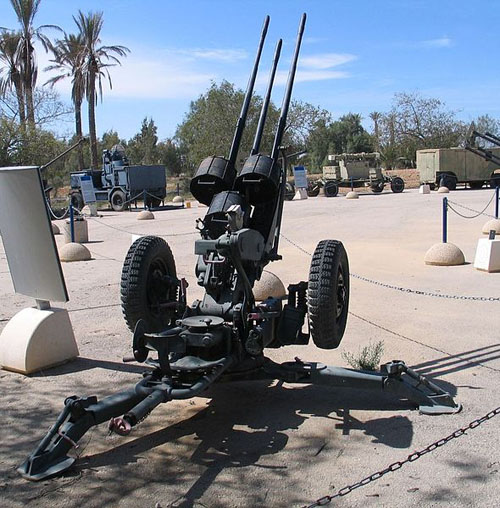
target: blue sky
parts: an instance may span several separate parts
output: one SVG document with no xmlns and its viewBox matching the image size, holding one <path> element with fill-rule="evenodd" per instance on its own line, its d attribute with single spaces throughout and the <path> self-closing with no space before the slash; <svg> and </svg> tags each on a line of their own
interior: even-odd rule
<svg viewBox="0 0 500 508">
<path fill-rule="evenodd" d="M 97 107 L 98 134 L 111 129 L 117 130 L 121 137 L 129 138 L 138 131 L 143 117 L 154 118 L 161 140 L 172 135 L 188 110 L 190 101 L 195 99 L 209 87 L 212 80 L 218 82 L 225 79 L 245 89 L 264 17 L 268 13 L 271 21 L 261 63 L 257 93 L 263 92 L 276 40 L 282 36 L 284 44 L 273 101 L 279 106 L 301 14 L 306 11 L 308 18 L 293 96 L 328 110 L 336 117 L 348 112 L 361 113 L 366 127 L 370 127 L 368 115 L 371 111 L 388 111 L 394 92 L 419 91 L 424 95 L 441 99 L 463 119 L 468 121 L 478 115 L 487 113 L 500 119 L 498 56 L 500 16 L 500 1 L 429 0 L 345 1 L 295 0 L 189 0 L 185 1 L 157 0 L 42 0 L 36 24 L 57 24 L 69 32 L 76 30 L 71 16 L 78 11 L 100 10 L 104 11 L 103 44 L 124 44 L 132 51 L 120 67 L 112 68 L 113 90 L 105 89 L 104 102 Z M 16 27 L 16 20 L 9 0 L 0 2 L 0 26 Z M 48 56 L 38 47 L 40 68 L 48 64 Z M 62 96 L 69 99 L 69 82 L 58 87 Z M 60 133 L 71 133 L 72 123 L 58 127 Z M 38 83 L 43 83 L 47 77 L 42 72 Z"/>
</svg>

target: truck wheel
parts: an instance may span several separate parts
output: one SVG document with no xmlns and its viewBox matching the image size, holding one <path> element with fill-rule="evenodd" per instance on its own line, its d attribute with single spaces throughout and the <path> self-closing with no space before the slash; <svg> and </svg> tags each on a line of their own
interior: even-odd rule
<svg viewBox="0 0 500 508">
<path fill-rule="evenodd" d="M 478 190 L 482 188 L 483 184 L 483 182 L 479 182 L 475 181 L 477 182 L 469 182 L 469 185 L 470 189 L 474 190 Z"/>
<path fill-rule="evenodd" d="M 400 193 L 404 190 L 405 184 L 403 179 L 399 177 L 396 177 L 392 179 L 390 184 L 392 192 L 396 193 Z"/>
<path fill-rule="evenodd" d="M 333 197 L 337 196 L 338 192 L 338 185 L 334 182 L 326 182 L 324 188 L 324 193 L 326 197 Z"/>
<path fill-rule="evenodd" d="M 384 187 L 384 183 L 379 183 L 371 186 L 371 191 L 374 193 L 380 193 L 383 191 Z"/>
<path fill-rule="evenodd" d="M 84 202 L 82 194 L 78 191 L 76 192 L 72 192 L 70 196 L 70 201 L 72 206 L 76 209 L 80 211 L 81 211 L 84 206 Z"/>
<path fill-rule="evenodd" d="M 167 243 L 161 238 L 153 236 L 145 236 L 135 241 L 129 249 L 124 262 L 121 279 L 121 302 L 123 315 L 130 330 L 134 331 L 138 319 L 144 319 L 150 332 L 161 332 L 175 320 L 177 312 L 176 306 L 171 304 L 178 301 L 178 288 L 175 263 L 171 250 Z"/>
<path fill-rule="evenodd" d="M 120 190 L 116 190 L 112 193 L 110 201 L 112 209 L 117 212 L 120 212 L 125 210 L 127 206 L 126 201 L 126 196 L 124 192 Z"/>
<path fill-rule="evenodd" d="M 445 174 L 441 176 L 440 182 L 440 186 L 444 186 L 448 188 L 450 190 L 456 190 L 457 181 L 456 177 L 452 175 Z"/>
<path fill-rule="evenodd" d="M 293 184 L 288 182 L 285 185 L 285 200 L 293 200 L 293 199 L 295 195 L 295 188 Z"/>
<path fill-rule="evenodd" d="M 334 240 L 323 240 L 317 245 L 311 262 L 307 295 L 307 302 L 311 334 L 314 344 L 321 349 L 333 349 L 339 346 L 345 330 L 348 312 L 349 294 L 349 268 L 347 254 L 342 243 Z"/>
<path fill-rule="evenodd" d="M 500 187 L 500 174 L 493 174 L 490 180 L 490 187 L 493 188 Z"/>
</svg>

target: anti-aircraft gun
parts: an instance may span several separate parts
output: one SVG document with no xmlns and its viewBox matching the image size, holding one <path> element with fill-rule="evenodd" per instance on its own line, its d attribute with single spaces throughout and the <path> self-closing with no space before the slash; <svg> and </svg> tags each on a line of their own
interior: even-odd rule
<svg viewBox="0 0 500 508">
<path fill-rule="evenodd" d="M 21 475 L 30 480 L 39 480 L 66 471 L 76 460 L 67 454 L 90 427 L 109 421 L 109 430 L 125 435 L 158 405 L 176 399 L 187 399 L 198 395 L 216 381 L 277 379 L 294 383 L 310 383 L 390 392 L 417 405 L 423 413 L 454 413 L 460 409 L 449 394 L 398 361 L 388 363 L 375 373 L 332 367 L 298 360 L 277 364 L 264 355 L 265 349 L 292 345 L 306 345 L 311 337 L 316 346 L 325 349 L 338 348 L 344 333 L 348 314 L 349 294 L 349 270 L 347 254 L 341 242 L 326 239 L 319 243 L 312 258 L 309 280 L 289 285 L 287 301 L 270 297 L 258 303 L 252 289 L 267 264 L 282 259 L 278 252 L 286 178 L 284 170 L 278 163 L 278 153 L 286 123 L 296 69 L 306 18 L 305 13 L 301 18 L 296 44 L 271 153 L 267 155 L 260 153 L 260 144 L 281 47 L 278 43 L 252 149 L 238 174 L 235 164 L 269 20 L 265 19 L 257 55 L 228 157 L 210 156 L 201 163 L 191 183 L 191 192 L 201 202 L 209 205 L 206 215 L 197 222 L 201 237 L 195 243 L 197 281 L 205 290 L 204 298 L 187 305 L 187 281 L 178 278 L 172 252 L 164 239 L 152 236 L 142 237 L 132 244 L 124 261 L 121 290 L 122 307 L 127 324 L 133 332 L 132 356 L 124 361 L 146 362 L 149 368 L 135 387 L 97 401 L 96 397 L 69 397 L 60 416 L 36 449 L 18 469 Z"/>
</svg>

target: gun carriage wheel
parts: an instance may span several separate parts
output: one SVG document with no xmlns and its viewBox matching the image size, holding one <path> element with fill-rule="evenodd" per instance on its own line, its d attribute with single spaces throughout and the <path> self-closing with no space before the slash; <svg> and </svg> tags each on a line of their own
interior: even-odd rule
<svg viewBox="0 0 500 508">
<path fill-rule="evenodd" d="M 289 182 L 287 182 L 285 186 L 285 195 L 284 197 L 286 201 L 293 200 L 293 199 L 295 195 L 295 188 L 293 184 Z"/>
<path fill-rule="evenodd" d="M 374 193 L 381 193 L 384 189 L 384 182 L 378 182 L 380 183 L 373 184 L 371 187 L 371 191 Z"/>
<path fill-rule="evenodd" d="M 84 206 L 84 202 L 83 197 L 80 191 L 74 191 L 76 192 L 71 192 L 70 199 L 71 205 L 75 208 L 81 211 Z"/>
<path fill-rule="evenodd" d="M 176 318 L 179 306 L 179 289 L 174 258 L 170 248 L 166 241 L 161 238 L 153 236 L 140 237 L 133 243 L 128 252 L 123 265 L 121 280 L 121 295 L 122 311 L 126 322 L 130 330 L 134 331 L 137 322 L 142 318 L 147 323 L 149 331 L 161 331 L 171 325 Z"/>
<path fill-rule="evenodd" d="M 322 240 L 317 246 L 313 255 L 310 268 L 307 299 L 311 336 L 316 346 L 322 349 L 333 349 L 338 347 L 342 339 L 345 330 L 348 312 L 349 294 L 349 268 L 347 255 L 342 243 L 334 240 Z"/>
<path fill-rule="evenodd" d="M 125 210 L 127 206 L 126 201 L 126 197 L 125 193 L 121 190 L 118 189 L 113 192 L 110 200 L 112 209 L 115 211 L 120 212 Z"/>
<path fill-rule="evenodd" d="M 405 184 L 403 179 L 399 177 L 396 177 L 392 179 L 391 184 L 390 182 L 392 192 L 396 193 L 400 193 L 404 191 Z"/>
<path fill-rule="evenodd" d="M 324 186 L 324 193 L 326 197 L 333 197 L 337 196 L 338 192 L 338 184 L 335 182 L 326 182 Z"/>
</svg>

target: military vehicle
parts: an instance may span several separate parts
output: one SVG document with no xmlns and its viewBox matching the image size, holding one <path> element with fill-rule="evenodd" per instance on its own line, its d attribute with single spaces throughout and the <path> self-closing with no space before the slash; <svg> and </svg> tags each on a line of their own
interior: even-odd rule
<svg viewBox="0 0 500 508">
<path fill-rule="evenodd" d="M 427 149 L 417 151 L 417 168 L 420 173 L 420 180 L 422 184 L 429 184 L 432 189 L 440 185 L 452 190 L 456 189 L 457 184 L 467 184 L 472 189 L 480 189 L 483 185 L 488 184 L 493 187 L 500 184 L 500 146 L 489 149 L 494 158 L 486 159 L 475 151 L 471 150 L 473 146 L 469 144 L 469 148 L 455 148 Z"/>
<path fill-rule="evenodd" d="M 334 240 L 320 241 L 313 255 L 308 280 L 289 285 L 286 301 L 270 296 L 257 302 L 252 287 L 261 277 L 265 266 L 282 258 L 278 252 L 283 208 L 286 174 L 279 162 L 278 154 L 285 128 L 306 16 L 301 18 L 297 40 L 270 156 L 260 153 L 259 148 L 268 102 L 264 100 L 252 151 L 238 174 L 235 165 L 269 19 L 265 21 L 257 55 L 228 157 L 212 155 L 203 160 L 191 182 L 191 192 L 201 203 L 210 205 L 205 216 L 197 221 L 201 238 L 195 241 L 194 249 L 198 257 L 195 271 L 197 282 L 205 291 L 203 298 L 187 305 L 187 282 L 177 277 L 174 257 L 167 243 L 161 237 L 147 236 L 136 240 L 129 249 L 122 270 L 121 294 L 124 317 L 133 334 L 132 345 L 133 356 L 124 361 L 146 362 L 147 367 L 141 380 L 133 387 L 98 401 L 96 396 L 67 398 L 62 412 L 43 440 L 17 471 L 28 480 L 41 480 L 67 470 L 76 460 L 68 453 L 91 427 L 109 420 L 109 431 L 126 435 L 160 404 L 173 400 L 194 398 L 216 381 L 280 380 L 292 383 L 316 383 L 336 388 L 345 387 L 375 390 L 409 400 L 427 414 L 454 413 L 461 410 L 449 394 L 398 361 L 389 362 L 378 372 L 368 372 L 332 367 L 299 360 L 279 364 L 264 356 L 264 349 L 308 344 L 310 337 L 318 348 L 331 349 L 338 347 L 343 337 L 348 316 L 349 292 L 349 267 L 347 254 L 341 242 Z M 274 76 L 272 70 L 266 95 L 270 97 Z M 279 40 L 276 54 L 282 45 Z M 26 442 L 26 428 L 22 438 Z M 277 66 L 276 56 L 272 68 Z"/>
<path fill-rule="evenodd" d="M 363 152 L 359 153 L 348 153 L 329 155 L 327 159 L 335 164 L 323 167 L 323 180 L 320 184 L 324 186 L 325 197 L 333 197 L 337 195 L 339 186 L 346 187 L 369 187 L 375 193 L 381 193 L 386 183 L 390 184 L 391 190 L 395 193 L 399 193 L 403 191 L 405 186 L 404 180 L 399 177 L 391 177 L 383 175 L 380 163 L 380 154 L 377 152 L 367 153 Z"/>
<path fill-rule="evenodd" d="M 102 170 L 89 169 L 70 173 L 70 183 L 71 187 L 70 196 L 71 204 L 80 211 L 85 204 L 82 189 L 82 177 L 90 177 L 95 196 L 97 202 L 108 202 L 114 211 L 124 211 L 132 200 L 144 200 L 147 207 L 158 207 L 166 196 L 166 170 L 164 165 L 130 165 L 123 146 L 118 144 L 113 146 L 111 150 L 104 150 L 102 158 Z"/>
</svg>

